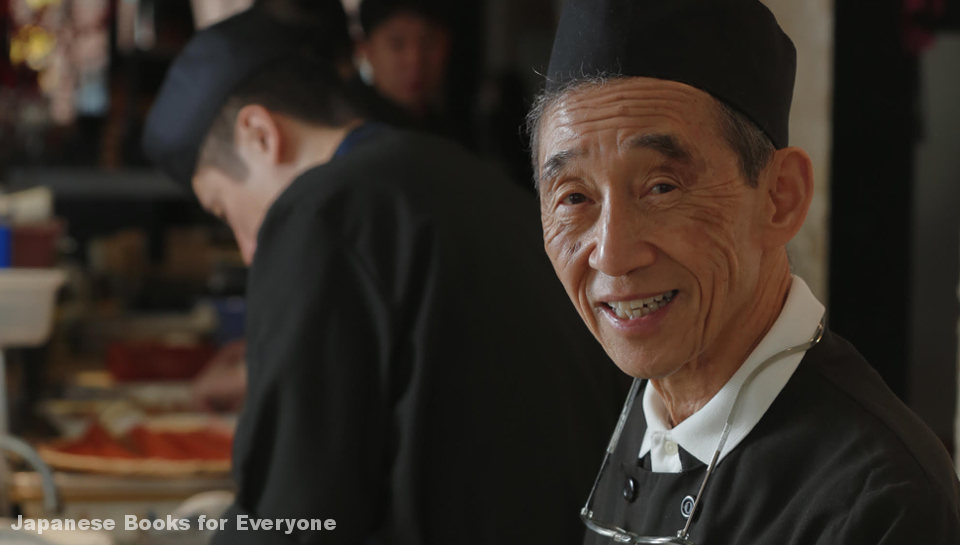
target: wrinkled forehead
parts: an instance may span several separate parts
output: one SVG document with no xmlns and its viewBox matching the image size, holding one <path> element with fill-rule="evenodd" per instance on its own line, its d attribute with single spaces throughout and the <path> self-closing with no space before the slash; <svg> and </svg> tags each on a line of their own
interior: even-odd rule
<svg viewBox="0 0 960 545">
<path fill-rule="evenodd" d="M 600 83 L 584 83 L 565 91 L 548 105 L 539 123 L 538 140 L 538 164 L 542 167 L 546 158 L 560 149 L 597 145 L 601 138 L 615 138 L 617 142 L 635 137 L 639 134 L 669 134 L 691 145 L 704 138 L 719 138 L 717 127 L 717 101 L 706 92 L 682 83 L 651 78 L 634 77 L 610 80 Z"/>
</svg>

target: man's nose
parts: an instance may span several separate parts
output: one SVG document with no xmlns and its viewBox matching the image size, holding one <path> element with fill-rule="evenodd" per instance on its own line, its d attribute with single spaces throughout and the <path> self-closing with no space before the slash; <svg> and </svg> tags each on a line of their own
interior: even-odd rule
<svg viewBox="0 0 960 545">
<path fill-rule="evenodd" d="M 594 269 L 610 277 L 626 276 L 634 270 L 652 265 L 656 260 L 656 249 L 647 239 L 648 222 L 641 217 L 639 211 L 632 210 L 626 203 L 613 203 L 605 204 L 596 232 L 596 245 L 590 256 L 589 264 Z"/>
<path fill-rule="evenodd" d="M 253 262 L 256 250 L 256 242 L 240 245 L 241 255 L 243 261 L 246 266 L 251 266 Z"/>
<path fill-rule="evenodd" d="M 408 49 L 406 53 L 406 62 L 410 71 L 420 71 L 425 64 L 426 50 L 421 44 L 413 44 Z"/>
<path fill-rule="evenodd" d="M 247 236 L 241 231 L 234 228 L 233 230 L 235 239 L 244 262 L 248 267 L 252 264 L 255 254 L 257 246 L 256 237 L 251 237 Z"/>
</svg>

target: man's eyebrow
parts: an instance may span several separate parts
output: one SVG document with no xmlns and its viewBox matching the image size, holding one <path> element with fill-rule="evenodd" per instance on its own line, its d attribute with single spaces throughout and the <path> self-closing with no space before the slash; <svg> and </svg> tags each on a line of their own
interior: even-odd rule
<svg viewBox="0 0 960 545">
<path fill-rule="evenodd" d="M 575 149 L 568 149 L 554 153 L 545 161 L 541 172 L 539 181 L 542 182 L 555 176 L 566 167 L 567 164 L 573 159 L 584 155 L 583 150 Z"/>
<path fill-rule="evenodd" d="M 644 134 L 632 137 L 625 142 L 624 146 L 628 148 L 641 148 L 653 150 L 663 155 L 668 158 L 685 163 L 691 163 L 693 160 L 693 156 L 689 149 L 681 143 L 677 137 L 671 134 L 661 133 L 654 133 L 652 134 Z"/>
</svg>

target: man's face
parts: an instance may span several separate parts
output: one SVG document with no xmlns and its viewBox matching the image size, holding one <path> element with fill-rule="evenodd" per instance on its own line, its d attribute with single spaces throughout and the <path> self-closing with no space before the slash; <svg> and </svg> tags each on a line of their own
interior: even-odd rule
<svg viewBox="0 0 960 545">
<path fill-rule="evenodd" d="M 679 83 L 643 78 L 630 78 L 568 94 L 547 111 L 541 125 L 539 144 L 540 195 L 545 247 L 555 269 L 582 318 L 620 368 L 632 376 L 657 379 L 669 376 L 709 351 L 716 341 L 735 333 L 741 318 L 750 314 L 762 255 L 763 192 L 750 187 L 741 175 L 736 157 L 719 133 L 714 100 L 704 92 Z"/>
<path fill-rule="evenodd" d="M 419 113 L 425 110 L 439 94 L 443 83 L 449 49 L 449 33 L 441 26 L 423 17 L 414 14 L 402 12 L 375 27 L 365 42 L 361 44 L 361 49 L 373 69 L 375 86 L 380 93 L 401 105 Z"/>
<path fill-rule="evenodd" d="M 233 232 L 244 261 L 248 266 L 252 263 L 256 249 L 258 233 L 269 205 L 264 203 L 263 196 L 248 182 L 235 180 L 218 168 L 211 166 L 199 167 L 193 179 L 193 188 L 202 206 L 209 212 L 227 223 Z"/>
</svg>

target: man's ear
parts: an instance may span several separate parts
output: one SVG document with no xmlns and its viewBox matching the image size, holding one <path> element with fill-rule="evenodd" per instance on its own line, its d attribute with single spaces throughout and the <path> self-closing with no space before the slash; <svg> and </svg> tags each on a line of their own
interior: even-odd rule
<svg viewBox="0 0 960 545">
<path fill-rule="evenodd" d="M 266 108 L 257 104 L 249 104 L 240 109 L 237 115 L 234 130 L 235 145 L 239 155 L 248 165 L 263 163 L 277 164 L 281 161 L 284 143 L 277 120 Z"/>
<path fill-rule="evenodd" d="M 767 192 L 767 202 L 765 218 L 765 242 L 771 246 L 782 246 L 792 239 L 803 225 L 813 197 L 814 185 L 812 162 L 809 156 L 802 148 L 789 147 L 777 151 L 767 170 L 763 175 L 765 179 L 760 189 Z"/>
</svg>

